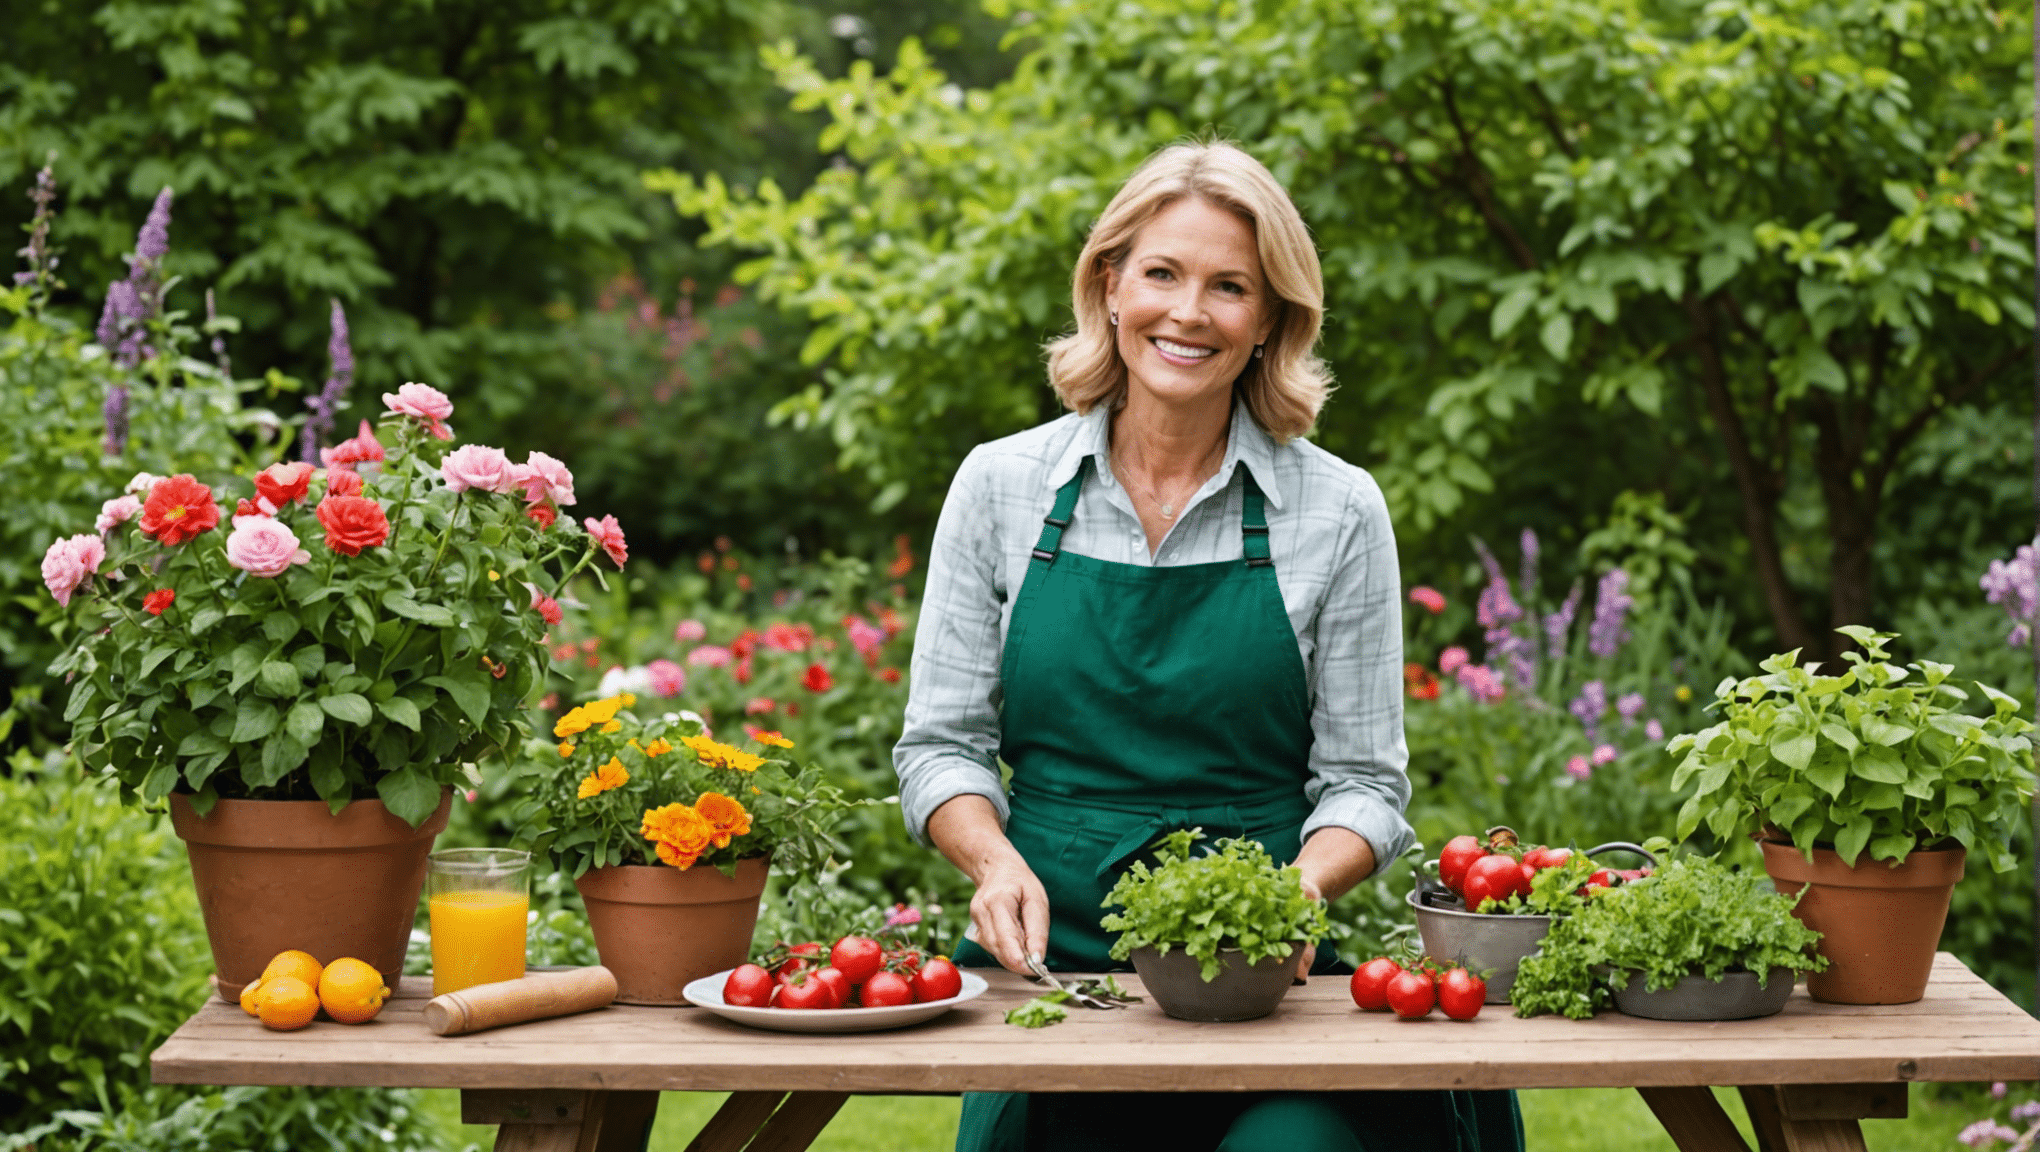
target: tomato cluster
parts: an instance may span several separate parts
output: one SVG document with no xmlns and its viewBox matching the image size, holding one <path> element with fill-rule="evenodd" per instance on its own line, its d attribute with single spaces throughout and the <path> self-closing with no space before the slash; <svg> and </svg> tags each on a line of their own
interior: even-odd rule
<svg viewBox="0 0 2040 1152">
<path fill-rule="evenodd" d="M 1390 957 L 1377 957 L 1359 966 L 1351 978 L 1350 991 L 1357 1006 L 1366 1011 L 1392 1011 L 1401 1019 L 1419 1019 L 1429 1015 L 1435 1005 L 1449 1018 L 1461 1021 L 1473 1020 L 1480 1012 L 1486 997 L 1486 980 L 1466 968 L 1455 965 L 1441 966 L 1427 958 L 1406 968 Z"/>
<path fill-rule="evenodd" d="M 1462 898 L 1467 909 L 1477 911 L 1490 899 L 1500 903 L 1516 896 L 1529 896 L 1533 878 L 1540 872 L 1563 865 L 1574 855 L 1571 849 L 1538 846 L 1523 848 L 1511 828 L 1501 827 L 1488 830 L 1486 841 L 1472 835 L 1461 835 L 1449 841 L 1439 855 L 1439 880 L 1450 890 Z M 1649 869 L 1629 870 L 1597 869 L 1586 882 L 1585 888 L 1608 887 L 1647 875 Z"/>
<path fill-rule="evenodd" d="M 886 1007 L 950 999 L 961 993 L 961 973 L 946 957 L 926 956 L 914 947 L 888 949 L 869 937 L 851 935 L 840 938 L 830 947 L 814 941 L 775 947 L 756 963 L 743 964 L 731 972 L 722 991 L 726 1005 L 796 1009 L 837 1009 L 849 1007 Z"/>
</svg>

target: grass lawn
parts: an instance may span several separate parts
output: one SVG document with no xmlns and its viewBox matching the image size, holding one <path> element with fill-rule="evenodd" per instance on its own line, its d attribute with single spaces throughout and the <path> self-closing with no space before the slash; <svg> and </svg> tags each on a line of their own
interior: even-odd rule
<svg viewBox="0 0 2040 1152">
<path fill-rule="evenodd" d="M 1626 1089 L 1540 1090 L 1522 1093 L 1527 1152 L 1675 1152 L 1673 1144 L 1636 1092 Z M 953 1143 L 958 1105 L 955 1097 L 859 1097 L 853 1097 L 812 1147 L 818 1152 L 949 1152 Z M 1960 1149 L 1954 1134 L 1982 1114 L 1982 1107 L 1961 1100 L 1937 1099 L 1916 1088 L 1911 1099 L 1910 1118 L 1862 1122 L 1870 1152 L 1947 1152 Z M 665 1093 L 651 1144 L 651 1152 L 681 1152 L 723 1099 L 721 1093 Z M 464 1142 L 483 1150 L 492 1146 L 493 1129 L 458 1125 L 458 1093 L 450 1091 L 425 1092 L 427 1108 Z M 1754 1148 L 1740 1103 L 1733 1090 L 1715 1090 Z"/>
</svg>

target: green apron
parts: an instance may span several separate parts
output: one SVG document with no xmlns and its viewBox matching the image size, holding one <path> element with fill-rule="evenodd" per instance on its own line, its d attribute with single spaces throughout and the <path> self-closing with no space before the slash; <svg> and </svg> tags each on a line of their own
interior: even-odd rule
<svg viewBox="0 0 2040 1152">
<path fill-rule="evenodd" d="M 1244 836 L 1260 841 L 1277 860 L 1294 860 L 1311 806 L 1305 795 L 1313 733 L 1306 675 L 1270 557 L 1264 495 L 1243 464 L 1242 560 L 1173 567 L 1141 567 L 1062 552 L 1061 541 L 1093 463 L 1089 456 L 1053 501 L 1011 615 L 1002 658 L 1002 759 L 1013 769 L 1008 836 L 1048 891 L 1052 919 L 1046 962 L 1053 970 L 1091 972 L 1128 969 L 1108 956 L 1112 937 L 1099 927 L 1104 900 L 1120 874 L 1166 831 L 1201 826 L 1209 838 Z M 1512 1092 L 1190 1093 L 1147 1094 L 965 1094 L 957 1152 L 1053 1152 L 1161 1147 L 1184 1150 L 1515 1152 L 1522 1144 Z M 987 952 L 968 940 L 955 953 L 959 965 L 996 966 Z M 1329 974 L 1349 971 L 1324 947 L 1311 971 Z"/>
</svg>

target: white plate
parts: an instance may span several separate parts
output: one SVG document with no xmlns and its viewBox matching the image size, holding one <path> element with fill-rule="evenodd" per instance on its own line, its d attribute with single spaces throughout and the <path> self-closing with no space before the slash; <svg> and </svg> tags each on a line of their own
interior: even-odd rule
<svg viewBox="0 0 2040 1152">
<path fill-rule="evenodd" d="M 960 971 L 962 986 L 957 996 L 942 1000 L 895 1006 L 836 1009 L 789 1009 L 730 1005 L 723 1001 L 723 988 L 733 968 L 690 982 L 682 992 L 688 1002 L 735 1022 L 764 1029 L 800 1033 L 856 1033 L 899 1028 L 922 1023 L 984 993 L 989 987 L 983 978 L 967 971 Z"/>
</svg>

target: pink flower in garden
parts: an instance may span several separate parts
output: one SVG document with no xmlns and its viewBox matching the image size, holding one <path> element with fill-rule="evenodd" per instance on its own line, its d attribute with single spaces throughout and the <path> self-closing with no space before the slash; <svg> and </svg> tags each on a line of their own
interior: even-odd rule
<svg viewBox="0 0 2040 1152">
<path fill-rule="evenodd" d="M 178 546 L 215 527 L 219 519 L 219 511 L 209 487 L 196 481 L 191 474 L 179 474 L 159 481 L 153 486 L 144 502 L 140 522 L 141 533 L 167 547 Z"/>
<path fill-rule="evenodd" d="M 532 599 L 530 607 L 539 613 L 547 625 L 559 625 L 563 619 L 563 612 L 555 599 L 542 594 L 535 587 L 531 589 Z"/>
<path fill-rule="evenodd" d="M 715 645 L 701 645 L 690 651 L 686 657 L 686 664 L 695 667 L 720 668 L 728 665 L 734 657 L 729 648 Z"/>
<path fill-rule="evenodd" d="M 232 514 L 232 518 L 236 520 L 245 517 L 258 517 L 273 516 L 276 508 L 265 501 L 252 501 L 241 497 L 237 502 L 236 507 Z"/>
<path fill-rule="evenodd" d="M 256 577 L 273 578 L 281 575 L 293 565 L 308 563 L 311 557 L 290 527 L 268 516 L 236 516 L 225 546 L 228 563 L 233 567 L 247 572 Z"/>
<path fill-rule="evenodd" d="M 366 419 L 362 419 L 356 436 L 340 443 L 329 449 L 320 448 L 320 458 L 323 465 L 329 469 L 352 469 L 354 464 L 385 461 L 385 452 L 374 434 L 373 425 Z"/>
<path fill-rule="evenodd" d="M 60 606 L 67 606 L 77 588 L 97 572 L 105 557 L 105 544 L 97 535 L 81 534 L 54 541 L 47 550 L 41 564 L 41 572 L 44 582 Z"/>
<path fill-rule="evenodd" d="M 1589 778 L 1593 775 L 1593 771 L 1586 756 L 1576 755 L 1569 759 L 1564 770 L 1572 778 L 1578 780 L 1584 780 Z"/>
<path fill-rule="evenodd" d="M 896 903 L 886 914 L 884 924 L 887 928 L 908 926 L 921 923 L 923 914 L 917 909 L 903 903 Z"/>
<path fill-rule="evenodd" d="M 134 495 L 145 498 L 154 485 L 161 477 L 145 472 L 138 472 L 129 481 L 124 490 L 125 494 Z"/>
<path fill-rule="evenodd" d="M 746 702 L 744 710 L 747 716 L 753 715 L 770 714 L 777 708 L 776 701 L 768 697 L 755 697 Z"/>
<path fill-rule="evenodd" d="M 2040 1100 L 2029 1100 L 2016 1105 L 2011 1109 L 2010 1117 L 2014 1122 L 2023 1123 L 2040 1120 Z"/>
<path fill-rule="evenodd" d="M 739 684 L 748 684 L 752 678 L 752 658 L 747 655 L 737 661 L 731 672 L 732 677 Z"/>
<path fill-rule="evenodd" d="M 95 523 L 96 530 L 103 536 L 114 528 L 131 521 L 142 511 L 142 501 L 134 495 L 124 495 L 104 501 L 100 512 Z"/>
<path fill-rule="evenodd" d="M 391 412 L 415 418 L 425 423 L 428 432 L 436 438 L 447 441 L 453 438 L 452 430 L 443 423 L 453 410 L 453 404 L 444 393 L 428 385 L 408 381 L 395 393 L 385 393 L 382 398 Z"/>
<path fill-rule="evenodd" d="M 1502 699 L 1507 695 L 1501 680 L 1485 665 L 1466 664 L 1458 668 L 1455 679 L 1476 699 L 1484 703 L 1492 703 Z"/>
<path fill-rule="evenodd" d="M 535 504 L 548 501 L 560 507 L 572 506 L 575 502 L 574 479 L 570 471 L 563 462 L 545 453 L 535 451 L 528 454 L 527 463 L 515 467 L 513 483 L 524 488 L 527 502 Z"/>
<path fill-rule="evenodd" d="M 687 674 L 679 664 L 667 659 L 655 659 L 646 666 L 653 693 L 664 698 L 676 697 L 685 691 Z"/>
<path fill-rule="evenodd" d="M 2002 1099 L 2008 1094 L 2008 1085 L 2002 1081 L 1997 1081 L 1990 1085 L 1989 1093 L 1993 1099 Z"/>
<path fill-rule="evenodd" d="M 790 653 L 804 652 L 815 639 L 815 633 L 809 625 L 790 625 L 783 623 L 776 623 L 767 627 L 758 639 L 766 646 Z"/>
<path fill-rule="evenodd" d="M 1632 725 L 1647 705 L 1645 697 L 1639 693 L 1631 692 L 1620 697 L 1615 703 L 1616 710 L 1622 718 L 1625 728 Z"/>
<path fill-rule="evenodd" d="M 1592 763 L 1597 766 L 1607 765 L 1617 759 L 1619 754 L 1616 748 L 1607 744 L 1601 744 L 1594 748 L 1591 755 Z"/>
<path fill-rule="evenodd" d="M 860 616 L 852 614 L 844 619 L 847 634 L 853 645 L 869 666 L 876 667 L 880 651 L 889 637 L 884 631 L 868 622 Z"/>
<path fill-rule="evenodd" d="M 707 631 L 704 623 L 696 619 L 687 619 L 682 621 L 676 626 L 674 635 L 676 643 L 689 644 L 697 642 L 706 637 Z"/>
<path fill-rule="evenodd" d="M 1656 717 L 1646 721 L 1644 730 L 1646 738 L 1654 743 L 1664 741 L 1664 731 L 1662 723 Z"/>
<path fill-rule="evenodd" d="M 1455 676 L 1459 670 L 1470 662 L 1470 656 L 1465 648 L 1456 645 L 1446 648 L 1439 656 L 1439 671 L 1446 676 Z"/>
<path fill-rule="evenodd" d="M 361 496 L 365 489 L 365 482 L 357 472 L 341 467 L 334 467 L 328 471 L 326 476 L 327 486 L 326 495 L 330 497 L 339 496 Z"/>
<path fill-rule="evenodd" d="M 295 501 L 303 500 L 308 492 L 314 470 L 310 464 L 302 462 L 275 463 L 256 475 L 254 482 L 259 498 L 268 502 L 273 510 Z"/>
<path fill-rule="evenodd" d="M 492 493 L 508 493 L 516 487 L 515 467 L 501 450 L 483 445 L 465 445 L 447 454 L 440 466 L 441 474 L 450 489 L 458 494 L 472 488 Z"/>
<path fill-rule="evenodd" d="M 624 567 L 628 557 L 627 543 L 623 532 L 614 515 L 605 515 L 602 519 L 584 518 L 584 525 L 590 536 L 619 568 Z"/>
<path fill-rule="evenodd" d="M 2009 1143 L 2017 1140 L 2020 1135 L 2016 1130 L 1987 1118 L 1975 1122 L 1961 1130 L 1956 1139 L 1964 1145 L 1974 1148 L 1982 1148 L 1993 1142 L 2001 1141 Z"/>
<path fill-rule="evenodd" d="M 1428 586 L 1415 586 L 1408 594 L 1409 601 L 1424 608 L 1434 615 L 1442 613 L 1445 609 L 1447 602 L 1442 593 Z"/>
</svg>

